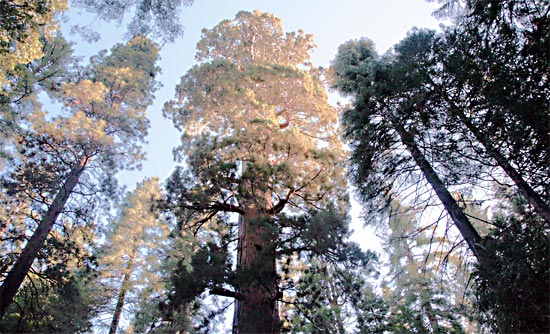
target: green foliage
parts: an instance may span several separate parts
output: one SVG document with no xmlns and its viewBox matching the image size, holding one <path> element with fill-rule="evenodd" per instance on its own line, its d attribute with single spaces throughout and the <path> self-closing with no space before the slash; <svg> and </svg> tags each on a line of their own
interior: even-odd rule
<svg viewBox="0 0 550 334">
<path fill-rule="evenodd" d="M 0 331 L 10 333 L 28 333 L 32 332 L 49 333 L 87 333 L 91 329 L 93 317 L 97 314 L 97 304 L 101 302 L 92 292 L 87 290 L 86 284 L 90 281 L 92 272 L 73 273 L 61 267 L 59 272 L 54 277 L 48 273 L 38 276 L 34 276 L 22 286 L 12 305 L 0 323 Z"/>
<path fill-rule="evenodd" d="M 63 228 L 54 230 L 35 258 L 33 268 L 20 288 L 13 302 L 0 323 L 0 327 L 9 332 L 28 332 L 33 329 L 49 332 L 64 333 L 67 328 L 76 333 L 86 332 L 91 327 L 91 320 L 97 313 L 104 301 L 93 291 L 88 290 L 97 272 L 97 261 L 91 250 L 97 236 L 94 232 L 95 228 L 94 224 L 82 225 L 82 218 L 74 218 L 64 217 Z M 3 248 L 1 254 L 0 260 L 3 278 L 16 261 L 23 247 L 22 242 L 27 240 L 21 236 L 26 232 L 27 226 L 12 223 L 2 235 Z"/>
<path fill-rule="evenodd" d="M 423 221 L 416 215 L 422 211 L 417 208 L 407 208 L 394 199 L 388 221 L 388 232 L 384 242 L 384 247 L 389 257 L 389 270 L 382 283 L 383 295 L 390 311 L 388 322 L 396 333 L 416 332 L 447 333 L 465 333 L 475 330 L 475 324 L 471 320 L 473 311 L 468 292 L 469 275 L 467 271 L 467 259 L 463 258 L 464 246 L 459 245 L 448 239 L 443 231 L 436 231 L 436 225 L 424 226 Z M 480 212 L 474 208 L 468 208 L 472 216 L 479 216 Z"/>
<path fill-rule="evenodd" d="M 284 316 L 283 333 L 358 333 L 373 332 L 381 326 L 386 313 L 380 310 L 378 304 L 379 300 L 372 291 L 367 279 L 375 276 L 374 265 L 376 261 L 376 255 L 370 252 L 362 252 L 356 255 L 355 262 L 335 261 L 322 257 L 312 256 L 305 265 L 305 269 L 301 270 L 293 280 L 297 281 L 291 290 L 287 291 L 282 310 Z M 291 283 L 292 276 L 288 276 Z"/>
<path fill-rule="evenodd" d="M 374 48 L 374 43 L 370 40 L 366 38 L 349 41 L 339 46 L 337 53 L 338 55 L 331 64 L 331 68 L 333 76 L 333 87 L 344 93 L 354 95 L 359 89 L 364 88 L 363 84 L 369 80 L 369 62 L 377 58 L 377 54 Z"/>
<path fill-rule="evenodd" d="M 155 40 L 161 40 L 163 43 L 168 42 L 174 42 L 176 38 L 183 36 L 184 28 L 180 21 L 181 13 L 181 8 L 192 5 L 193 0 L 120 0 L 109 1 L 89 0 L 72 0 L 71 3 L 78 7 L 83 8 L 89 12 L 95 14 L 99 18 L 108 22 L 113 21 L 121 24 L 127 16 L 127 12 L 133 12 L 133 16 L 127 26 L 127 36 L 131 38 L 137 35 L 147 36 Z M 97 33 L 89 28 L 80 26 L 76 26 L 72 29 L 79 31 L 92 40 L 98 37 Z"/>
<path fill-rule="evenodd" d="M 453 25 L 440 34 L 430 31 L 414 30 L 387 55 L 380 57 L 372 50 L 372 43 L 366 39 L 348 42 L 340 47 L 338 56 L 333 63 L 333 86 L 344 93 L 354 97 L 353 108 L 343 114 L 344 135 L 352 149 L 352 176 L 364 201 L 375 210 L 387 208 L 396 194 L 410 207 L 417 207 L 420 202 L 429 207 L 429 196 L 417 171 L 419 160 L 415 158 L 420 153 L 453 194 L 460 193 L 477 203 L 476 197 L 483 193 L 484 199 L 498 196 L 494 188 L 487 192 L 488 179 L 506 183 L 511 181 L 525 200 L 522 207 L 529 219 L 496 223 L 503 228 L 491 232 L 486 242 L 487 258 L 479 263 L 479 301 L 499 331 L 547 331 L 538 327 L 537 321 L 531 321 L 533 328 L 513 328 L 514 319 L 522 319 L 514 310 L 514 306 L 522 307 L 522 302 L 514 304 L 508 297 L 522 293 L 513 291 L 514 284 L 524 281 L 526 286 L 518 290 L 530 290 L 532 272 L 546 273 L 546 256 L 534 256 L 539 262 L 537 270 L 529 267 L 531 254 L 536 248 L 526 239 L 529 235 L 534 244 L 547 242 L 549 174 L 547 164 L 550 151 L 548 145 L 549 123 L 540 121 L 550 119 L 549 84 L 547 70 L 550 58 L 548 52 L 548 3 L 525 1 L 442 1 L 443 6 L 439 12 L 453 15 Z M 414 143 L 420 152 L 413 153 L 406 141 Z M 499 282 L 488 279 L 502 272 L 504 276 Z M 425 303 L 421 294 L 409 300 Z M 502 239 L 507 241 L 496 246 L 492 240 Z M 428 279 L 429 291 L 438 293 Z M 536 309 L 548 313 L 547 309 L 536 306 L 530 310 Z M 526 223 L 532 219 L 546 222 Z M 452 216 L 460 212 L 447 210 Z M 467 206 L 458 210 L 466 213 Z M 499 297 L 508 302 L 497 302 Z M 538 296 L 548 295 L 538 291 Z"/>
<path fill-rule="evenodd" d="M 452 26 L 441 35 L 431 31 L 415 30 L 396 46 L 391 54 L 379 58 L 372 50 L 367 52 L 372 46 L 368 40 L 351 41 L 341 46 L 339 55 L 333 63 L 334 86 L 343 92 L 355 96 L 355 109 L 344 113 L 344 134 L 354 148 L 352 157 L 355 167 L 352 172 L 360 191 L 368 202 L 380 194 L 384 196 L 401 190 L 386 185 L 402 184 L 395 177 L 413 169 L 404 154 L 395 155 L 399 150 L 389 125 L 390 114 L 412 135 L 425 156 L 440 176 L 450 187 L 468 184 L 471 194 L 474 187 L 482 187 L 487 177 L 501 179 L 501 173 L 493 168 L 497 164 L 507 176 L 511 178 L 540 214 L 548 215 L 547 188 L 549 174 L 544 162 L 548 160 L 548 122 L 536 121 L 549 118 L 548 81 L 544 72 L 549 60 L 548 54 L 535 51 L 545 45 L 527 45 L 530 34 L 539 34 L 548 18 L 541 14 L 547 12 L 548 4 L 535 5 L 528 1 L 505 1 L 491 7 L 492 14 L 483 12 L 481 2 L 472 1 L 472 14 L 462 17 L 460 25 Z"/>
<path fill-rule="evenodd" d="M 0 84 L 2 87 L 2 95 L 4 89 L 10 82 L 7 76 L 15 77 L 18 71 L 17 68 L 25 65 L 43 57 L 44 55 L 43 51 L 44 41 L 53 37 L 54 33 L 58 27 L 55 16 L 68 9 L 67 0 L 46 0 L 32 1 L 11 0 L 0 2 Z"/>
<path fill-rule="evenodd" d="M 540 220 L 527 214 L 516 216 L 500 216 L 495 219 L 495 223 L 499 228 L 494 229 L 484 241 L 483 245 L 492 256 L 485 261 L 478 264 L 473 274 L 477 285 L 475 292 L 478 299 L 477 305 L 483 313 L 483 320 L 497 333 L 544 333 L 550 331 L 550 323 L 547 318 L 550 313 L 550 282 L 548 278 L 550 274 L 550 237 Z"/>
<path fill-rule="evenodd" d="M 487 1 L 468 1 L 465 9 L 469 15 L 463 17 L 459 25 L 446 35 L 446 51 L 441 60 L 446 64 L 445 82 L 451 82 L 459 91 L 472 92 L 468 99 L 459 98 L 459 95 L 448 95 L 462 108 L 470 108 L 472 121 L 487 137 L 489 142 L 499 149 L 502 154 L 520 170 L 522 175 L 542 198 L 548 198 L 548 183 L 550 176 L 544 163 L 550 155 L 550 145 L 547 140 L 550 129 L 548 122 L 540 121 L 549 118 L 550 102 L 548 95 L 550 84 L 547 74 L 547 69 L 550 64 L 548 27 L 550 23 L 547 13 L 550 8 L 548 2 L 504 1 L 487 5 Z M 470 50 L 466 53 L 459 50 Z"/>
<path fill-rule="evenodd" d="M 135 190 L 127 194 L 116 207 L 117 211 L 115 217 L 111 218 L 104 244 L 95 251 L 98 257 L 98 276 L 92 285 L 96 286 L 97 294 L 104 296 L 104 302 L 100 316 L 95 321 L 96 328 L 107 327 L 114 331 L 118 329 L 121 319 L 126 318 L 133 322 L 133 314 L 138 313 L 144 318 L 147 307 L 141 307 L 150 298 L 165 293 L 164 270 L 167 255 L 180 250 L 169 237 L 170 231 L 170 226 L 162 217 L 157 204 L 163 194 L 156 177 L 138 183 Z"/>
<path fill-rule="evenodd" d="M 165 104 L 164 113 L 183 134 L 181 146 L 176 149 L 177 159 L 186 162 L 186 169 L 179 168 L 168 183 L 168 207 L 174 214 L 181 229 L 178 233 L 192 234 L 198 238 L 195 256 L 207 261 L 206 268 L 192 266 L 190 273 L 178 269 L 179 283 L 197 285 L 183 289 L 193 299 L 203 291 L 237 299 L 236 326 L 242 331 L 264 331 L 269 325 L 278 326 L 275 306 L 281 295 L 276 266 L 279 257 L 297 252 L 332 253 L 345 259 L 342 243 L 347 233 L 347 221 L 343 215 L 348 206 L 342 165 L 343 151 L 339 139 L 337 111 L 328 103 L 321 69 L 315 68 L 308 61 L 313 45 L 312 36 L 302 32 L 284 33 L 279 19 L 267 12 L 238 12 L 234 19 L 222 21 L 212 29 L 203 30 L 203 36 L 197 47 L 197 64 L 184 75 L 176 90 L 176 97 Z M 215 250 L 227 254 L 236 240 L 238 249 L 236 270 L 232 270 L 224 257 L 218 260 Z M 260 319 L 252 320 L 254 314 L 262 314 Z M 179 305 L 191 301 L 182 297 Z M 239 222 L 230 221 L 240 214 Z M 203 279 L 196 277 L 204 269 Z M 240 316 L 248 319 L 240 322 Z"/>
<path fill-rule="evenodd" d="M 59 263 L 79 267 L 80 249 L 89 253 L 95 228 L 93 219 L 105 205 L 105 198 L 116 194 L 117 186 L 114 174 L 122 169 L 136 167 L 143 158 L 141 147 L 149 125 L 146 115 L 146 108 L 152 103 L 153 93 L 156 88 L 155 76 L 158 69 L 155 65 L 158 49 L 149 39 L 137 37 L 124 45 L 115 46 L 110 54 L 104 52 L 92 59 L 89 66 L 81 68 L 75 66 L 70 68 L 63 61 L 56 65 L 62 66 L 71 79 L 63 83 L 55 81 L 55 76 L 50 77 L 53 83 L 58 84 L 50 95 L 62 103 L 63 109 L 48 113 L 34 100 L 35 96 L 25 97 L 21 104 L 24 108 L 30 108 L 11 120 L 19 122 L 12 128 L 10 152 L 13 157 L 2 176 L 2 202 L 8 205 L 3 206 L 1 236 L 6 246 L 1 252 L 3 310 L 12 299 L 25 276 L 39 275 L 51 279 L 49 269 Z M 59 46 L 67 45 L 60 38 Z M 57 242 L 66 237 L 69 242 Z M 59 50 L 61 58 L 66 50 Z"/>
<path fill-rule="evenodd" d="M 174 293 L 170 298 L 170 303 L 174 305 L 188 305 L 208 288 L 221 286 L 229 280 L 227 276 L 231 271 L 231 266 L 227 251 L 212 243 L 207 243 L 193 254 L 189 265 L 185 266 L 180 265 L 173 274 L 173 283 Z"/>
<path fill-rule="evenodd" d="M 59 91 L 61 84 L 69 79 L 70 75 L 69 64 L 74 61 L 70 44 L 60 35 L 45 40 L 42 48 L 43 56 L 32 62 L 16 66 L 13 71 L 6 72 L 9 84 L 3 85 L 0 92 L 0 127 L 2 131 L 0 138 L 0 167 L 4 174 L 16 165 L 16 161 L 21 158 L 18 153 L 17 143 L 26 138 L 20 138 L 24 128 L 28 126 L 29 117 L 40 108 L 40 104 L 36 101 L 39 92 L 44 92 L 54 95 Z"/>
</svg>

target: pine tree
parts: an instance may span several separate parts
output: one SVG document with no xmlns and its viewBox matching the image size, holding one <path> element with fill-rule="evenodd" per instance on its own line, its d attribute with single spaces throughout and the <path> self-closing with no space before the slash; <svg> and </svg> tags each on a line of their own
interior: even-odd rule
<svg viewBox="0 0 550 334">
<path fill-rule="evenodd" d="M 110 316 L 109 333 L 116 333 L 122 316 L 124 307 L 128 309 L 127 304 L 135 309 L 137 303 L 142 302 L 149 295 L 162 292 L 162 285 L 160 272 L 167 245 L 169 232 L 168 226 L 160 218 L 156 204 L 163 194 L 156 178 L 151 178 L 138 183 L 135 190 L 127 193 L 118 209 L 118 213 L 109 226 L 111 230 L 103 247 L 99 250 L 98 269 L 100 275 L 95 285 L 104 287 L 109 298 L 114 304 L 114 308 L 107 308 L 106 313 Z"/>
<path fill-rule="evenodd" d="M 338 80 L 335 85 L 341 90 L 354 96 L 354 108 L 344 114 L 345 132 L 353 147 L 354 177 L 365 200 L 374 199 L 386 207 L 394 195 L 407 197 L 407 205 L 417 206 L 419 202 L 431 205 L 422 181 L 427 181 L 478 259 L 480 268 L 493 268 L 493 263 L 512 261 L 515 256 L 530 258 L 527 243 L 517 230 L 517 243 L 509 246 L 519 252 L 508 253 L 490 244 L 493 234 L 484 241 L 453 193 L 462 192 L 469 196 L 482 196 L 481 200 L 493 199 L 506 201 L 495 192 L 493 182 L 506 185 L 525 199 L 525 208 L 543 221 L 542 225 L 549 225 L 548 192 L 548 122 L 540 122 L 549 118 L 548 77 L 545 73 L 549 59 L 547 50 L 548 4 L 528 1 L 441 1 L 444 5 L 440 11 L 459 14 L 452 19 L 455 24 L 439 35 L 432 31 L 414 30 L 386 56 L 378 57 L 367 40 L 349 42 L 341 47 L 339 56 L 333 64 Z M 482 291 L 506 298 L 507 292 L 497 281 L 484 280 L 490 276 L 485 273 Z M 546 233 L 538 228 L 538 223 L 525 224 L 509 221 L 511 225 L 503 229 L 514 229 L 520 225 L 526 235 L 532 235 L 532 227 L 539 232 L 538 238 L 544 240 Z M 503 317 L 520 319 L 510 310 L 494 310 Z M 522 331 L 538 330 L 538 321 L 531 320 L 532 328 L 522 327 Z M 543 319 L 543 307 L 537 307 L 539 313 L 530 317 Z M 521 277 L 526 269 L 518 267 L 517 277 Z M 456 11 L 454 5 L 463 3 L 464 9 Z M 512 239 L 503 231 L 502 238 Z M 525 221 L 539 221 L 530 217 Z"/>
<path fill-rule="evenodd" d="M 156 71 L 157 48 L 150 40 L 138 36 L 126 44 L 114 46 L 110 55 L 105 52 L 91 59 L 91 64 L 75 75 L 75 80 L 63 85 L 57 97 L 63 104 L 65 112 L 51 118 L 42 110 L 35 110 L 28 118 L 28 125 L 18 133 L 17 150 L 23 159 L 4 180 L 11 185 L 11 193 L 23 196 L 31 211 L 25 213 L 32 235 L 3 280 L 0 290 L 0 317 L 4 314 L 22 283 L 55 225 L 68 218 L 81 223 L 90 222 L 91 202 L 81 201 L 87 196 L 109 192 L 113 187 L 113 175 L 121 169 L 135 167 L 142 158 L 141 145 L 149 124 L 144 111 L 152 101 L 156 83 L 154 79 Z"/>
<path fill-rule="evenodd" d="M 394 197 L 401 192 L 403 199 L 406 195 L 412 203 L 429 205 L 431 188 L 474 254 L 478 259 L 482 257 L 482 250 L 478 247 L 481 237 L 450 192 L 445 181 L 450 180 L 458 173 L 434 156 L 429 156 L 432 131 L 417 131 L 417 127 L 422 129 L 423 123 L 434 119 L 424 120 L 415 113 L 417 83 L 424 77 L 416 72 L 408 73 L 407 68 L 398 58 L 392 55 L 381 57 L 377 55 L 372 43 L 366 39 L 350 41 L 340 46 L 338 54 L 333 63 L 334 87 L 355 98 L 353 107 L 343 114 L 344 135 L 352 147 L 353 177 L 363 200 L 374 207 L 385 209 Z M 439 174 L 437 168 L 452 172 L 444 179 Z M 426 184 L 418 182 L 424 178 Z"/>
</svg>

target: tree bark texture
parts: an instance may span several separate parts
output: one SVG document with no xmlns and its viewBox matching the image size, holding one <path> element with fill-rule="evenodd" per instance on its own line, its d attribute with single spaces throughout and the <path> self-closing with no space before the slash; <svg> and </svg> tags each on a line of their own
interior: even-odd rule
<svg viewBox="0 0 550 334">
<path fill-rule="evenodd" d="M 67 176 L 65 182 L 60 188 L 48 209 L 42 217 L 40 222 L 37 228 L 19 256 L 16 262 L 6 277 L 0 289 L 0 319 L 4 316 L 5 312 L 12 301 L 30 269 L 40 249 L 44 243 L 53 227 L 58 217 L 63 210 L 73 190 L 78 183 L 79 178 L 85 167 L 86 162 L 82 161 L 74 166 Z"/>
<path fill-rule="evenodd" d="M 243 298 L 236 300 L 233 324 L 233 334 L 267 334 L 280 333 L 280 320 L 277 307 L 278 289 L 276 270 L 275 243 L 269 216 L 264 215 L 259 209 L 253 207 L 248 209 L 240 218 L 237 260 L 237 269 L 238 291 Z"/>
<path fill-rule="evenodd" d="M 392 125 L 397 132 L 401 140 L 409 152 L 427 180 L 433 188 L 442 204 L 451 217 L 454 223 L 472 251 L 478 260 L 481 260 L 480 249 L 478 246 L 481 240 L 480 236 L 460 207 L 448 190 L 431 165 L 426 159 L 421 151 L 417 146 L 413 135 L 406 131 L 402 124 L 397 120 L 395 116 L 390 115 Z"/>
</svg>

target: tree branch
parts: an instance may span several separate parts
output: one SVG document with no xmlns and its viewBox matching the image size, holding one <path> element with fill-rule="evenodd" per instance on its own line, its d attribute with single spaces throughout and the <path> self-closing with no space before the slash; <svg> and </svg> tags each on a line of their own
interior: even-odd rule
<svg viewBox="0 0 550 334">
<path fill-rule="evenodd" d="M 234 298 L 238 300 L 243 300 L 244 296 L 241 294 L 235 291 L 229 290 L 225 288 L 221 287 L 213 287 L 211 288 L 210 289 L 210 293 L 211 295 L 215 295 L 227 297 Z"/>
</svg>

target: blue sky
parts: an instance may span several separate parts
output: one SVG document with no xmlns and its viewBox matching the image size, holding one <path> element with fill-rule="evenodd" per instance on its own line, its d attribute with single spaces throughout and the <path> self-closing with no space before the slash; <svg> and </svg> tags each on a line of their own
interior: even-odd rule
<svg viewBox="0 0 550 334">
<path fill-rule="evenodd" d="M 339 45 L 351 39 L 367 37 L 374 41 L 379 53 L 383 53 L 406 36 L 407 31 L 414 27 L 438 29 L 439 22 L 430 15 L 437 5 L 421 0 L 341 0 L 336 1 L 318 0 L 195 0 L 194 5 L 181 9 L 181 19 L 185 26 L 185 34 L 174 43 L 165 45 L 162 50 L 160 65 L 163 74 L 158 78 L 164 86 L 157 92 L 154 105 L 148 109 L 151 125 L 146 148 L 148 161 L 144 161 L 142 171 L 123 172 L 120 177 L 122 182 L 130 188 L 145 177 L 158 176 L 163 180 L 170 174 L 174 166 L 172 150 L 178 143 L 179 135 L 170 122 L 162 118 L 162 104 L 174 96 L 174 89 L 180 78 L 194 63 L 195 47 L 201 36 L 201 28 L 211 28 L 224 19 L 232 19 L 239 10 L 252 11 L 256 9 L 273 14 L 281 18 L 285 32 L 301 29 L 313 35 L 318 47 L 312 55 L 312 62 L 318 66 L 328 67 L 335 55 Z M 119 26 L 115 23 L 107 23 L 96 20 L 89 14 L 78 16 L 71 10 L 68 16 L 72 19 L 63 26 L 68 27 L 74 23 L 89 24 L 101 33 L 102 39 L 96 43 L 77 42 L 74 47 L 77 55 L 88 57 L 103 49 L 108 49 L 114 44 L 123 40 L 124 26 Z M 76 36 L 67 34 L 70 39 L 76 40 Z"/>
</svg>

